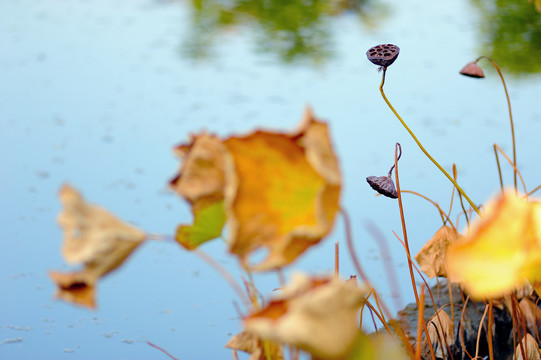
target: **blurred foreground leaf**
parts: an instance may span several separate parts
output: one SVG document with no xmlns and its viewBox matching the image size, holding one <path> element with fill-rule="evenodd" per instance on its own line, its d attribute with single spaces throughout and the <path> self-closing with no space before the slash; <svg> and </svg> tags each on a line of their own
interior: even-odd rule
<svg viewBox="0 0 541 360">
<path fill-rule="evenodd" d="M 352 360 L 409 360 L 410 358 L 405 351 L 397 341 L 396 338 L 392 337 L 385 333 L 378 333 L 369 335 L 359 334 L 352 351 L 347 359 Z"/>
<path fill-rule="evenodd" d="M 487 204 L 482 216 L 473 223 L 469 232 L 466 236 L 449 247 L 447 257 L 447 266 L 450 280 L 462 283 L 470 295 L 475 298 L 490 297 L 497 297 L 515 289 L 523 284 L 528 279 L 533 281 L 541 279 L 541 204 L 537 202 L 529 202 L 515 195 L 514 191 L 509 191 Z"/>
<path fill-rule="evenodd" d="M 358 314 L 366 293 L 366 289 L 358 288 L 354 283 L 347 283 L 335 277 L 324 277 L 316 278 L 294 273 L 291 283 L 282 289 L 280 294 L 276 296 L 262 309 L 251 314 L 243 320 L 247 331 L 253 333 L 262 338 L 295 346 L 312 354 L 314 359 L 340 359 L 348 355 L 352 349 L 359 332 Z"/>
<path fill-rule="evenodd" d="M 234 136 L 223 140 L 205 133 L 193 136 L 191 142 L 177 147 L 176 151 L 184 161 L 179 173 L 171 182 L 173 189 L 190 202 L 194 216 L 194 226 L 181 225 L 177 230 L 177 239 L 185 248 L 192 249 L 209 240 L 220 235 L 226 221 L 229 226 L 228 242 L 230 252 L 238 256 L 245 267 L 250 267 L 256 270 L 267 270 L 281 267 L 291 263 L 309 247 L 316 244 L 331 231 L 339 204 L 341 177 L 337 160 L 329 137 L 327 124 L 317 120 L 308 109 L 300 128 L 292 133 L 257 131 L 245 136 Z M 250 255 L 262 248 L 267 249 L 267 257 L 257 265 L 250 264 Z"/>
<path fill-rule="evenodd" d="M 94 308 L 96 306 L 95 299 L 95 285 L 98 280 L 121 265 L 127 258 L 143 241 L 146 237 L 145 233 L 134 227 L 124 223 L 105 210 L 97 206 L 87 204 L 79 193 L 69 185 L 64 185 L 60 191 L 60 199 L 64 208 L 58 219 L 64 231 L 64 241 L 62 251 L 63 256 L 68 263 L 75 264 L 82 263 L 85 267 L 80 271 L 65 273 L 51 271 L 50 275 L 58 287 L 57 296 L 69 302 Z"/>
</svg>

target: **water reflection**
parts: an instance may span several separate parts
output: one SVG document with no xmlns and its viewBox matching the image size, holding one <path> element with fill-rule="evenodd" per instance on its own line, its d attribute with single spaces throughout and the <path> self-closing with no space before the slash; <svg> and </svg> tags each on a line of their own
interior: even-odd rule
<svg viewBox="0 0 541 360">
<path fill-rule="evenodd" d="M 493 58 L 507 72 L 517 75 L 541 72 L 541 26 L 541 13 L 537 12 L 534 4 L 525 0 L 501 0 L 495 1 L 473 0 L 476 6 L 480 9 L 481 27 L 483 46 L 482 44 L 483 53 Z"/>
<path fill-rule="evenodd" d="M 188 58 L 201 59 L 211 55 L 218 36 L 242 26 L 249 26 L 254 36 L 255 46 L 258 52 L 275 53 L 283 62 L 294 62 L 298 60 L 310 60 L 316 63 L 324 61 L 330 56 L 333 43 L 330 33 L 328 21 L 333 17 L 345 14 L 351 14 L 359 17 L 367 25 L 383 15 L 382 7 L 373 5 L 371 0 L 235 0 L 231 1 L 215 0 L 191 0 L 192 20 L 191 35 L 184 41 L 183 49 Z"/>
</svg>

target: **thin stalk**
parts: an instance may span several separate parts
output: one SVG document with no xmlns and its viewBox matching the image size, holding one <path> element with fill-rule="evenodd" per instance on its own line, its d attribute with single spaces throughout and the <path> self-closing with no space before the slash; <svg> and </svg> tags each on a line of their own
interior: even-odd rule
<svg viewBox="0 0 541 360">
<path fill-rule="evenodd" d="M 492 326 L 494 323 L 493 303 L 491 299 L 489 299 L 489 312 L 487 335 L 488 340 L 489 356 L 489 360 L 494 360 L 493 345 L 493 341 Z"/>
<path fill-rule="evenodd" d="M 458 194 L 461 206 L 463 210 L 467 225 L 467 226 L 469 230 L 469 221 L 468 214 L 465 208 L 462 197 L 462 194 L 459 192 Z M 456 166 L 457 165 L 453 164 L 453 176 L 456 182 L 457 177 L 457 173 Z"/>
<path fill-rule="evenodd" d="M 501 189 L 503 193 L 504 189 L 504 188 L 502 175 L 500 163 L 496 146 L 498 145 L 494 144 L 494 151 L 497 164 L 498 171 L 500 183 Z"/>
<path fill-rule="evenodd" d="M 449 219 L 451 214 L 454 202 L 454 197 L 456 189 L 453 185 L 449 208 L 447 215 L 448 220 Z M 453 171 L 455 170 L 456 166 L 457 165 L 453 164 Z M 453 224 L 452 226 L 454 227 Z"/>
<path fill-rule="evenodd" d="M 490 61 L 498 73 L 501 79 L 504 89 L 508 106 L 510 122 L 511 132 L 512 137 L 513 155 L 513 164 L 515 169 L 514 172 L 514 183 L 515 191 L 517 191 L 517 177 L 516 164 L 517 166 L 516 157 L 516 145 L 515 138 L 514 125 L 512 113 L 510 100 L 507 88 L 503 75 L 498 65 L 489 57 L 483 55 L 476 59 L 475 63 L 484 58 Z"/>
<path fill-rule="evenodd" d="M 502 149 L 496 144 L 494 144 L 495 149 L 497 149 L 504 157 L 510 164 L 514 169 L 516 174 L 518 174 L 519 177 L 525 193 L 527 193 L 526 186 L 525 182 L 521 174 L 516 167 Z M 516 188 L 515 186 L 515 190 L 517 190 Z"/>
<path fill-rule="evenodd" d="M 373 308 L 369 306 L 369 309 L 371 317 L 374 327 L 375 333 L 377 334 L 379 333 L 378 330 L 376 322 L 374 316 L 373 312 Z"/>
<path fill-rule="evenodd" d="M 530 196 L 540 189 L 541 189 L 541 185 L 539 185 L 536 187 L 528 193 L 527 192 L 527 196 Z"/>
<path fill-rule="evenodd" d="M 348 251 L 354 264 L 355 268 L 357 272 L 368 287 L 375 291 L 370 281 L 362 269 L 361 265 L 357 256 L 354 248 L 353 239 L 349 217 L 345 209 L 341 208 L 340 211 L 342 214 L 344 220 L 346 233 L 346 238 L 348 247 Z M 408 352 L 413 353 L 410 345 L 405 335 L 403 330 L 397 322 L 393 320 L 391 315 L 385 303 L 381 302 L 381 307 L 386 316 L 390 319 L 390 323 L 395 330 L 397 335 L 402 341 Z M 366 302 L 373 312 L 375 310 L 367 300 Z M 384 323 L 385 327 L 388 329 L 387 325 Z M 361 316 L 361 325 L 362 323 L 362 314 Z M 390 331 L 389 334 L 393 334 Z M 379 316 L 377 312 L 375 313 Z"/>
<path fill-rule="evenodd" d="M 409 193 L 420 197 L 426 200 L 436 207 L 442 219 L 443 225 L 445 225 L 448 221 L 452 228 L 456 230 L 456 228 L 450 219 L 448 214 L 443 211 L 437 202 L 436 202 L 424 195 L 415 191 L 411 190 L 402 190 L 402 193 Z M 453 190 L 454 192 L 454 188 L 453 186 Z"/>
<path fill-rule="evenodd" d="M 339 244 L 337 240 L 335 243 L 335 277 L 339 277 Z"/>
<path fill-rule="evenodd" d="M 245 305 L 248 306 L 251 302 L 244 293 L 242 289 L 235 279 L 227 270 L 211 257 L 201 250 L 200 249 L 196 249 L 192 251 L 200 258 L 216 270 L 230 285 Z"/>
<path fill-rule="evenodd" d="M 395 178 L 400 214 L 404 238 L 404 242 L 408 258 L 408 264 L 412 285 L 414 292 L 415 298 L 418 308 L 421 306 L 419 297 L 416 286 L 415 281 L 411 257 L 408 240 L 404 214 L 399 180 L 398 171 L 398 150 L 401 144 L 397 143 L 395 147 Z M 432 359 L 435 360 L 435 353 L 431 343 L 426 324 L 423 319 L 422 323 L 428 342 L 429 348 L 431 352 Z M 385 67 L 384 70 L 385 73 Z"/>
<path fill-rule="evenodd" d="M 146 341 L 147 344 L 152 347 L 157 349 L 162 352 L 166 355 L 171 359 L 174 360 L 178 360 L 178 359 L 169 353 L 164 349 L 159 346 L 154 344 L 149 341 Z"/>
<path fill-rule="evenodd" d="M 387 98 L 384 92 L 383 87 L 385 81 L 386 67 L 384 67 L 383 70 L 382 83 L 381 81 L 380 90 L 381 94 L 388 106 L 414 140 L 422 151 L 437 167 L 453 184 L 456 188 L 464 197 L 470 204 L 475 211 L 480 215 L 479 209 L 456 182 L 442 166 L 428 153 L 414 134 L 397 112 Z"/>
<path fill-rule="evenodd" d="M 472 357 L 467 350 L 465 345 L 464 336 L 464 325 L 463 325 L 465 321 L 464 316 L 467 311 L 467 306 L 469 299 L 469 294 L 464 301 L 464 298 L 463 301 L 462 310 L 461 312 L 459 324 L 460 328 L 458 332 L 459 340 L 463 353 L 467 354 L 467 356 L 471 359 L 473 359 L 473 355 Z"/>
<path fill-rule="evenodd" d="M 424 287 L 422 287 L 421 290 L 421 298 L 422 302 L 420 307 L 418 307 L 418 312 L 417 341 L 415 353 L 415 360 L 420 360 L 421 358 L 421 354 L 422 332 L 422 324 L 424 324 Z"/>
<path fill-rule="evenodd" d="M 412 260 L 410 256 L 408 256 L 408 260 L 411 261 L 412 264 L 424 283 L 429 293 L 434 310 L 435 309 L 437 309 L 436 303 L 434 299 L 433 295 L 428 283 L 422 273 Z M 393 233 L 400 243 L 405 247 L 405 244 L 400 238 L 393 230 Z M 446 339 L 444 338 L 445 343 L 446 347 L 449 352 L 451 359 L 452 360 L 453 358 L 448 344 L 447 343 Z M 444 328 L 443 327 L 438 313 L 437 318 L 438 320 L 441 328 Z M 424 294 L 422 297 L 422 302 L 421 307 L 425 308 L 424 307 Z M 452 295 L 450 295 L 451 304 L 451 308 L 453 308 L 452 297 Z M 454 316 L 453 318 L 453 324 L 454 322 Z M 424 292 L 424 287 L 422 289 Z"/>
<path fill-rule="evenodd" d="M 485 310 L 481 319 L 479 326 L 476 344 L 476 350 L 474 359 L 480 358 L 479 357 L 478 353 L 479 351 L 479 345 L 480 341 L 481 333 L 483 326 L 484 320 L 488 312 L 489 306 L 490 305 L 486 305 L 485 308 Z"/>
</svg>

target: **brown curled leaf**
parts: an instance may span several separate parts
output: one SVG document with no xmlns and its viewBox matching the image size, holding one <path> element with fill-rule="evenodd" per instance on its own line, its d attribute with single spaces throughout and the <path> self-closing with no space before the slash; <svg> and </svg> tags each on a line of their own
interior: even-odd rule
<svg viewBox="0 0 541 360">
<path fill-rule="evenodd" d="M 64 231 L 64 237 L 62 253 L 67 262 L 73 264 L 81 264 L 85 267 L 79 271 L 67 273 L 50 272 L 50 276 L 59 288 L 57 296 L 67 301 L 90 307 L 95 307 L 95 285 L 99 279 L 119 267 L 127 258 L 146 238 L 145 233 L 138 229 L 121 221 L 107 211 L 97 206 L 87 204 L 79 193 L 69 185 L 64 185 L 60 191 L 60 199 L 63 205 L 63 209 L 58 218 L 59 223 Z"/>
<path fill-rule="evenodd" d="M 316 359 L 336 359 L 345 357 L 352 349 L 359 332 L 358 315 L 360 307 L 364 301 L 365 289 L 352 286 L 337 278 L 331 277 L 312 278 L 295 273 L 290 284 L 283 288 L 280 294 L 270 301 L 266 307 L 249 315 L 244 320 L 246 331 L 253 333 L 262 338 L 292 345 L 311 353 Z"/>
</svg>

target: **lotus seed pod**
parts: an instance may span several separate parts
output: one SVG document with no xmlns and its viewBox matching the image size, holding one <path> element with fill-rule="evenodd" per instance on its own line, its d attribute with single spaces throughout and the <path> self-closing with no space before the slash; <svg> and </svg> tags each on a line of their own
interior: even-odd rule
<svg viewBox="0 0 541 360">
<path fill-rule="evenodd" d="M 368 59 L 373 63 L 380 66 L 387 67 L 391 65 L 395 61 L 399 54 L 400 50 L 398 46 L 391 44 L 380 44 L 369 49 L 366 54 Z"/>
<path fill-rule="evenodd" d="M 480 66 L 478 66 L 476 62 L 471 62 L 464 66 L 460 72 L 460 74 L 471 77 L 476 78 L 484 78 L 485 76 L 483 71 Z"/>
<path fill-rule="evenodd" d="M 370 176 L 366 178 L 366 179 L 370 186 L 379 193 L 387 197 L 395 199 L 398 198 L 398 194 L 393 182 L 390 176 L 384 176 L 378 177 L 374 176 Z"/>
</svg>

